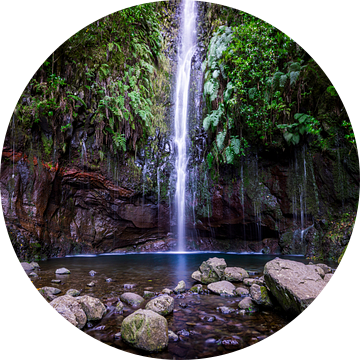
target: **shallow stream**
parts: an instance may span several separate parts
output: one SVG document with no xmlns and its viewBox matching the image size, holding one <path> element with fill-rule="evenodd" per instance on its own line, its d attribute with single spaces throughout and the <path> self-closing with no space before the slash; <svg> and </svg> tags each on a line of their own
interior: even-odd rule
<svg viewBox="0 0 360 360">
<path fill-rule="evenodd" d="M 203 261 L 215 256 L 224 258 L 228 266 L 235 266 L 245 268 L 251 277 L 260 277 L 266 262 L 272 260 L 276 256 L 215 253 L 189 253 L 185 254 L 167 253 L 147 253 L 147 254 L 79 256 L 51 259 L 39 263 L 41 269 L 38 273 L 39 277 L 31 279 L 36 287 L 50 286 L 62 289 L 60 295 L 64 295 L 68 289 L 81 290 L 81 296 L 85 294 L 99 298 L 107 307 L 108 311 L 101 321 L 91 324 L 83 329 L 87 334 L 111 346 L 137 354 L 166 359 L 181 358 L 189 359 L 215 356 L 241 349 L 264 339 L 279 330 L 291 321 L 278 311 L 269 309 L 247 314 L 240 313 L 238 307 L 241 297 L 224 297 L 213 294 L 200 295 L 189 293 L 174 295 L 175 303 L 174 312 L 166 317 L 170 330 L 176 333 L 185 329 L 177 342 L 170 340 L 168 348 L 161 353 L 149 354 L 131 348 L 115 335 L 120 332 L 122 319 L 138 309 L 125 305 L 123 315 L 115 313 L 116 302 L 122 293 L 131 291 L 143 296 L 145 289 L 159 294 L 164 288 L 173 289 L 181 279 L 185 281 L 187 290 L 196 283 L 190 276 L 197 269 Z M 72 272 L 68 275 L 55 275 L 55 270 L 64 266 Z M 237 310 L 230 314 L 223 314 L 216 308 L 226 306 Z M 296 256 L 286 256 L 287 259 L 309 263 L 304 257 Z M 137 284 L 131 289 L 125 289 L 124 284 Z M 96 284 L 92 288 L 86 285 L 92 281 Z M 59 283 L 51 283 L 54 278 L 62 281 Z M 90 270 L 97 271 L 94 276 L 89 275 Z"/>
</svg>

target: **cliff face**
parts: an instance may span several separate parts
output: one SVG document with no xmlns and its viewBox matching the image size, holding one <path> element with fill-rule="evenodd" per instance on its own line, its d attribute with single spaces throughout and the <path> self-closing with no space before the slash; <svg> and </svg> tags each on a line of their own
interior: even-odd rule
<svg viewBox="0 0 360 360">
<path fill-rule="evenodd" d="M 135 177 L 133 168 L 123 165 L 117 170 L 128 186 L 119 185 L 105 169 L 104 163 L 97 169 L 89 165 L 83 169 L 81 156 L 74 162 L 65 161 L 58 163 L 44 162 L 36 157 L 31 157 L 4 147 L 0 182 L 2 202 L 5 219 L 15 250 L 22 259 L 37 256 L 60 256 L 77 253 L 99 253 L 117 251 L 155 251 L 176 249 L 176 224 L 174 218 L 175 208 L 171 198 L 170 173 L 166 173 L 167 161 L 160 162 L 158 167 L 141 167 L 142 175 Z M 356 165 L 356 154 L 345 154 L 342 161 L 330 154 L 312 153 L 310 148 L 303 148 L 290 156 L 278 154 L 254 154 L 245 159 L 239 168 L 230 167 L 222 170 L 222 176 L 215 180 L 200 166 L 189 170 L 186 220 L 188 249 L 212 250 L 299 253 L 310 255 L 338 256 L 351 236 L 351 230 L 344 233 L 344 238 L 340 244 L 333 244 L 324 237 L 331 228 L 331 219 L 336 220 L 335 214 L 351 215 L 356 207 L 358 196 L 358 174 Z M 161 182 L 158 169 L 163 169 Z"/>
</svg>

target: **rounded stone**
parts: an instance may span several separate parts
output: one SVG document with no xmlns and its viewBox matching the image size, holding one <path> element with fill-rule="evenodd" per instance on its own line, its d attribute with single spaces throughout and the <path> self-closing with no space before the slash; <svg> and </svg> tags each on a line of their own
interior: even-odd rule
<svg viewBox="0 0 360 360">
<path fill-rule="evenodd" d="M 161 351 L 168 346 L 168 323 L 164 317 L 151 310 L 147 310 L 139 309 L 124 319 L 121 326 L 121 334 L 122 338 L 126 343 L 135 348 L 150 352 L 157 352 Z"/>
<path fill-rule="evenodd" d="M 64 268 L 60 268 L 56 270 L 55 273 L 56 274 L 60 275 L 65 274 L 70 274 L 70 271 L 68 269 Z"/>
<path fill-rule="evenodd" d="M 140 304 L 146 300 L 139 295 L 134 293 L 128 292 L 123 294 L 120 297 L 121 301 L 122 301 L 129 305 L 134 306 L 140 306 Z"/>
<path fill-rule="evenodd" d="M 174 299 L 171 297 L 167 295 L 163 295 L 151 300 L 147 303 L 145 308 L 148 310 L 151 310 L 159 314 L 164 316 L 169 314 L 173 312 L 174 306 Z"/>
<path fill-rule="evenodd" d="M 77 296 L 76 301 L 80 304 L 86 315 L 87 319 L 87 320 L 91 321 L 92 320 L 99 320 L 102 318 L 106 311 L 105 305 L 98 299 L 87 295 L 83 295 L 85 296 L 78 297 Z"/>
</svg>

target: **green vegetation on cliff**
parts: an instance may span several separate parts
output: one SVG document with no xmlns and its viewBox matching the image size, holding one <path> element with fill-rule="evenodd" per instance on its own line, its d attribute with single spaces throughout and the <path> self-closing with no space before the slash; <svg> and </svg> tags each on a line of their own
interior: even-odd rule
<svg viewBox="0 0 360 360">
<path fill-rule="evenodd" d="M 49 157 L 55 149 L 63 153 L 67 151 L 69 136 L 75 127 L 84 126 L 95 129 L 95 146 L 102 160 L 104 151 L 103 146 L 109 147 L 112 153 L 136 150 L 137 142 L 143 143 L 148 136 L 154 134 L 157 127 L 164 128 L 163 120 L 164 106 L 163 95 L 159 90 L 158 81 L 163 81 L 166 60 L 161 53 L 162 46 L 161 19 L 159 15 L 160 3 L 150 3 L 115 12 L 91 24 L 78 32 L 63 44 L 42 64 L 29 83 L 15 110 L 15 115 L 22 128 L 40 132 L 43 152 Z M 25 131 L 27 135 L 25 141 L 32 142 L 29 133 Z"/>
<path fill-rule="evenodd" d="M 235 10 L 222 8 L 211 4 L 208 12 L 213 18 L 214 30 L 210 39 L 206 58 L 203 65 L 205 79 L 204 92 L 207 113 L 202 126 L 210 132 L 213 141 L 211 151 L 207 154 L 210 167 L 214 158 L 217 163 L 233 164 L 236 159 L 245 154 L 247 147 L 251 145 L 268 149 L 280 149 L 306 142 L 307 136 L 311 136 L 311 142 L 323 151 L 332 148 L 340 140 L 350 151 L 355 145 L 354 135 L 344 107 L 336 91 L 322 70 L 308 54 L 290 38 L 273 26 L 249 14 Z"/>
</svg>

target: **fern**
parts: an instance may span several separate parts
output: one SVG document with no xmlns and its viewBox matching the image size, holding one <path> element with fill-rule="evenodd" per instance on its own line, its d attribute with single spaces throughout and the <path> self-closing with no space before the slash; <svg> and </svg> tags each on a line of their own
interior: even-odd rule
<svg viewBox="0 0 360 360">
<path fill-rule="evenodd" d="M 300 72 L 298 71 L 292 71 L 294 72 L 290 72 L 290 84 L 291 86 L 295 84 L 299 76 Z"/>
<path fill-rule="evenodd" d="M 122 149 L 125 153 L 126 149 L 126 139 L 124 134 L 115 133 L 113 136 L 113 140 L 116 148 L 117 150 Z"/>
</svg>

